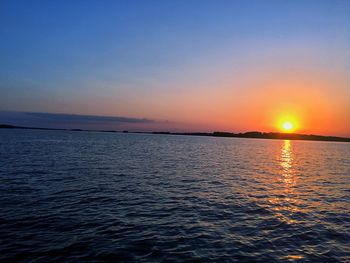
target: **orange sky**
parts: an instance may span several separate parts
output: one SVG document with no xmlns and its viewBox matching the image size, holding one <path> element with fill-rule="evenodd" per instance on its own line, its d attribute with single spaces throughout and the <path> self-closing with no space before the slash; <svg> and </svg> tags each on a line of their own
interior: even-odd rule
<svg viewBox="0 0 350 263">
<path fill-rule="evenodd" d="M 349 80 L 344 77 L 346 72 L 328 70 L 319 66 L 315 62 L 311 63 L 301 62 L 290 68 L 290 61 L 287 61 L 288 67 L 277 68 L 274 63 L 267 68 L 251 67 L 240 72 L 240 80 L 226 75 L 215 74 L 216 78 L 203 84 L 197 82 L 198 87 L 191 87 L 187 90 L 183 88 L 170 93 L 164 94 L 160 92 L 159 96 L 150 98 L 146 97 L 136 103 L 134 109 L 142 107 L 141 111 L 147 112 L 151 116 L 157 119 L 174 121 L 180 124 L 178 126 L 193 130 L 212 130 L 245 131 L 251 130 L 266 131 L 279 131 L 277 125 L 279 119 L 290 117 L 296 121 L 298 129 L 294 132 L 320 134 L 330 134 L 346 136 L 350 136 L 350 124 L 347 113 L 350 112 L 350 89 L 348 88 Z"/>
</svg>

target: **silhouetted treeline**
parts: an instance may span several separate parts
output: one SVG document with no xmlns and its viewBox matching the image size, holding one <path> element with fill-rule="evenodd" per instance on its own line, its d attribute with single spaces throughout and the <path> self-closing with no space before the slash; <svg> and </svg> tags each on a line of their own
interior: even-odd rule
<svg viewBox="0 0 350 263">
<path fill-rule="evenodd" d="M 247 138 L 273 139 L 277 139 L 298 140 L 305 140 L 326 141 L 335 141 L 350 142 L 350 138 L 339 137 L 331 136 L 311 135 L 291 133 L 281 133 L 271 132 L 269 133 L 253 131 L 244 133 L 239 133 L 221 132 L 217 131 L 212 133 L 182 133 L 160 132 L 152 132 L 155 134 L 184 135 L 204 136 L 223 137 Z"/>
<path fill-rule="evenodd" d="M 165 131 L 166 132 L 136 132 L 139 133 L 150 133 L 154 134 L 177 135 L 204 136 L 219 137 L 249 138 L 270 139 L 300 140 L 328 141 L 350 142 L 350 138 L 338 137 L 333 136 L 309 135 L 304 134 L 288 133 L 280 133 L 272 132 L 266 133 L 264 132 L 252 131 L 244 133 L 238 133 L 222 132 L 218 131 L 211 133 L 198 132 L 182 133 L 177 133 Z M 48 130 L 60 130 L 73 131 L 80 132 L 78 131 L 111 132 L 120 132 L 126 133 L 130 132 L 125 130 L 124 131 L 106 130 L 93 130 L 71 129 L 64 129 L 46 128 L 26 127 L 3 124 L 0 124 L 0 128 L 5 128 L 9 129 L 10 128 L 25 129 Z"/>
</svg>

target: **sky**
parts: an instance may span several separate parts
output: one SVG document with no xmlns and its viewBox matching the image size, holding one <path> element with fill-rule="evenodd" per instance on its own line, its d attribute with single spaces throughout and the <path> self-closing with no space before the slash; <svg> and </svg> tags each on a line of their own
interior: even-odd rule
<svg viewBox="0 0 350 263">
<path fill-rule="evenodd" d="M 228 131 L 232 132 L 259 131 L 278 131 L 278 124 L 281 119 L 294 119 L 297 132 L 327 135 L 350 136 L 350 1 L 344 0 L 242 1 L 206 0 L 140 1 L 96 1 L 31 1 L 1 0 L 0 8 L 0 122 L 14 124 L 87 128 L 171 131 Z M 91 124 L 92 116 L 97 120 Z"/>
</svg>

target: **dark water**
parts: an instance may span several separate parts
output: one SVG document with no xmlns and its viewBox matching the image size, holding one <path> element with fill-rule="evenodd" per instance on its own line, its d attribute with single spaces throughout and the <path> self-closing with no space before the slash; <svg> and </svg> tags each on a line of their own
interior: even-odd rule
<svg viewBox="0 0 350 263">
<path fill-rule="evenodd" d="M 104 261 L 123 262 L 236 262 L 282 262 L 287 261 L 310 262 L 350 262 L 350 144 L 338 143 L 265 140 L 155 135 L 21 130 L 0 130 L 0 262 L 99 262 Z"/>
</svg>

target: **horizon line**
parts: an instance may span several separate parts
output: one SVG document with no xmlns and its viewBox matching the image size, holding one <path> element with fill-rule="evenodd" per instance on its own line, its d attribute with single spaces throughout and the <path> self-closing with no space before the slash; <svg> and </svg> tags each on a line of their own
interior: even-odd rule
<svg viewBox="0 0 350 263">
<path fill-rule="evenodd" d="M 235 133 L 231 132 L 220 131 L 204 132 L 184 132 L 154 131 L 139 131 L 117 130 L 104 130 L 82 129 L 53 128 L 37 127 L 31 127 L 19 126 L 8 124 L 4 124 L 0 123 L 0 129 L 22 129 L 45 130 L 65 131 L 82 132 L 90 132 L 131 133 L 153 134 L 164 135 L 177 135 L 217 137 L 236 138 L 266 139 L 293 140 L 323 141 L 340 142 L 350 142 L 350 137 L 344 137 L 328 135 L 307 134 L 293 133 L 273 132 L 269 132 L 251 131 Z"/>
</svg>

